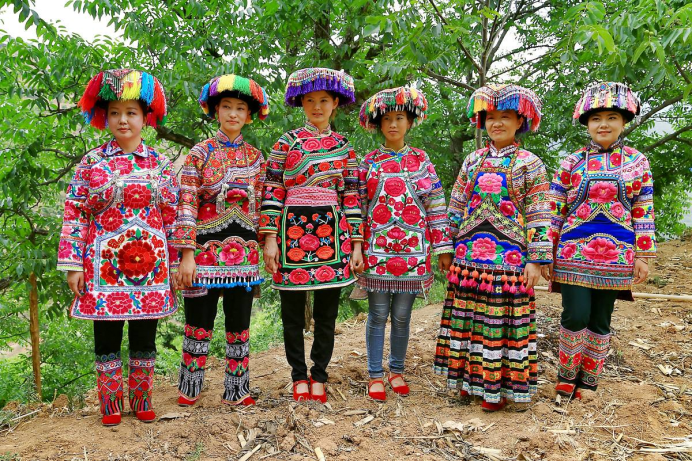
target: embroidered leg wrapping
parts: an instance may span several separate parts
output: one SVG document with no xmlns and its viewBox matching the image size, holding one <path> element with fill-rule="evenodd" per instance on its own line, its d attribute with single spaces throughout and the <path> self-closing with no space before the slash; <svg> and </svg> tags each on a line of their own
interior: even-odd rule
<svg viewBox="0 0 693 462">
<path fill-rule="evenodd" d="M 129 372 L 128 376 L 129 396 L 129 403 L 132 410 L 138 412 L 152 410 L 152 389 L 154 374 L 155 360 L 156 352 L 132 352 L 129 361 Z"/>
<path fill-rule="evenodd" d="M 225 389 L 223 397 L 223 401 L 233 403 L 237 402 L 250 395 L 249 394 L 249 330 L 244 330 L 239 333 L 227 332 L 226 360 L 225 379 L 224 383 Z"/>
<path fill-rule="evenodd" d="M 97 374 L 97 382 L 98 396 L 102 415 L 112 415 L 121 413 L 123 405 L 123 388 L 122 363 L 119 352 L 114 354 L 97 356 L 95 361 Z"/>
<path fill-rule="evenodd" d="M 572 383 L 576 381 L 579 372 L 583 357 L 583 353 L 587 329 L 583 329 L 577 332 L 570 331 L 562 326 L 560 328 L 559 353 L 559 361 L 558 376 L 560 381 Z"/>
<path fill-rule="evenodd" d="M 608 353 L 610 342 L 610 334 L 602 335 L 586 330 L 585 346 L 584 347 L 579 380 L 581 388 L 596 389 L 597 385 L 598 379 L 603 369 L 605 359 Z"/>
<path fill-rule="evenodd" d="M 186 324 L 184 330 L 183 353 L 179 376 L 179 393 L 184 397 L 193 401 L 197 399 L 203 387 L 205 370 L 207 357 L 212 336 L 212 330 L 207 330 Z"/>
</svg>

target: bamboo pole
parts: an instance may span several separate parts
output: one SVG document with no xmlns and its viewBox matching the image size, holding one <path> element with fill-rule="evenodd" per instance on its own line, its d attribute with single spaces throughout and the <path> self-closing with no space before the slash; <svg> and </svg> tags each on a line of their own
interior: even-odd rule
<svg viewBox="0 0 693 462">
<path fill-rule="evenodd" d="M 40 341 L 39 332 L 38 307 L 38 294 L 36 276 L 32 271 L 29 277 L 31 287 L 30 294 L 30 329 L 32 356 L 33 371 L 36 388 L 36 390 L 39 400 L 42 400 L 40 361 L 40 349 L 39 345 Z"/>
<path fill-rule="evenodd" d="M 634 298 L 655 299 L 659 299 L 677 301 L 693 301 L 693 296 L 689 295 L 671 295 L 665 294 L 645 293 L 633 292 L 632 294 Z M 534 286 L 535 290 L 544 291 L 548 291 L 548 287 L 544 286 Z"/>
</svg>

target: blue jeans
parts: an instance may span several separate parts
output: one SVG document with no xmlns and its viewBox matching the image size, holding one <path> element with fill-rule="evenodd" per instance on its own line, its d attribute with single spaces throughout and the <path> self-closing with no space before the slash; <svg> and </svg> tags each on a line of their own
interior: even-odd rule
<svg viewBox="0 0 693 462">
<path fill-rule="evenodd" d="M 391 312 L 391 318 L 389 369 L 392 374 L 401 374 L 404 370 L 404 364 L 409 338 L 409 330 L 412 308 L 417 294 L 402 293 L 374 292 L 368 292 L 369 312 L 366 329 L 366 343 L 368 358 L 368 370 L 370 378 L 382 378 L 384 374 L 382 363 L 386 322 Z"/>
</svg>

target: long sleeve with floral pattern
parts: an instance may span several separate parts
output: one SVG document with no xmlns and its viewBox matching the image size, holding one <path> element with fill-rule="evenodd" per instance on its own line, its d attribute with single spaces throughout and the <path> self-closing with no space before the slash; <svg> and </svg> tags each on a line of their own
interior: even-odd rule
<svg viewBox="0 0 693 462">
<path fill-rule="evenodd" d="M 648 161 L 643 154 L 632 148 L 618 144 L 606 151 L 592 144 L 571 154 L 562 160 L 554 176 L 549 195 L 552 217 L 550 234 L 554 242 L 556 281 L 596 288 L 626 290 L 630 288 L 635 257 L 652 258 L 656 253 L 653 201 L 653 182 Z"/>
<path fill-rule="evenodd" d="M 553 244 L 549 236 L 549 232 L 551 221 L 551 212 L 547 196 L 549 191 L 549 183 L 545 166 L 539 158 L 535 156 L 522 165 L 524 182 L 524 208 L 527 249 L 527 262 L 536 263 L 551 263 L 553 259 Z"/>
</svg>

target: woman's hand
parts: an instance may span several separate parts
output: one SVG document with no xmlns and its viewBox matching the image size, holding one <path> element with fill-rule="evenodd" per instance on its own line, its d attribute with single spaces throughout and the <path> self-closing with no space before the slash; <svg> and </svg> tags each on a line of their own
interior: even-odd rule
<svg viewBox="0 0 693 462">
<path fill-rule="evenodd" d="M 644 260 L 640 258 L 636 258 L 634 267 L 633 276 L 633 284 L 639 284 L 645 282 L 649 273 L 648 263 Z"/>
<path fill-rule="evenodd" d="M 553 274 L 553 269 L 554 263 L 549 263 L 551 264 L 543 265 L 541 267 L 541 274 L 544 279 L 550 282 L 551 282 Z"/>
<path fill-rule="evenodd" d="M 359 274 L 364 271 L 364 262 L 362 253 L 361 248 L 361 242 L 352 242 L 352 253 L 350 259 L 350 265 L 351 269 L 354 273 Z"/>
<path fill-rule="evenodd" d="M 527 263 L 525 267 L 524 274 L 524 283 L 527 290 L 533 288 L 539 280 L 542 272 L 540 263 Z"/>
<path fill-rule="evenodd" d="M 450 265 L 451 265 L 453 260 L 452 258 L 452 254 L 448 253 L 444 253 L 446 254 L 440 254 L 438 257 L 438 268 L 441 273 L 446 274 L 449 270 Z"/>
<path fill-rule="evenodd" d="M 194 249 L 183 249 L 181 262 L 179 266 L 178 271 L 174 276 L 174 283 L 176 288 L 180 289 L 192 287 L 197 275 L 196 268 L 196 263 L 194 259 Z"/>
<path fill-rule="evenodd" d="M 278 271 L 279 263 L 279 251 L 277 243 L 277 234 L 267 234 L 265 237 L 265 243 L 263 251 L 263 256 L 265 267 L 265 271 L 270 274 L 274 274 Z"/>
<path fill-rule="evenodd" d="M 68 286 L 73 293 L 78 297 L 82 295 L 84 291 L 85 286 L 84 271 L 67 271 L 67 280 Z"/>
</svg>

